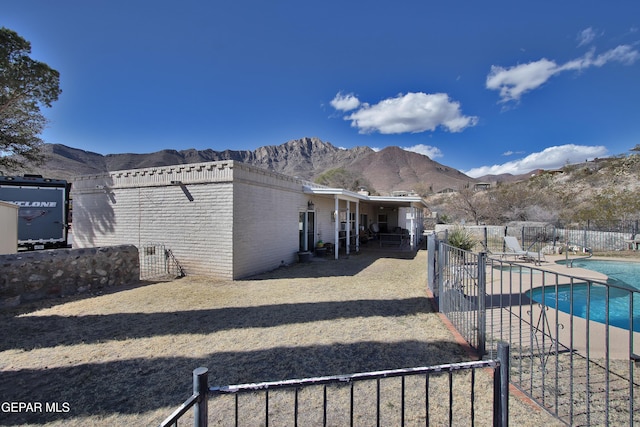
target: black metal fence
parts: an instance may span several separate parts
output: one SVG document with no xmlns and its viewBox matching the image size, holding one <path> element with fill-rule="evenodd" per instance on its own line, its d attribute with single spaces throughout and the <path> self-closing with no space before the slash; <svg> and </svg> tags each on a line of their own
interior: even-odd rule
<svg viewBox="0 0 640 427">
<path fill-rule="evenodd" d="M 177 427 L 179 420 L 193 408 L 193 425 L 197 427 L 206 427 L 208 424 L 208 398 L 209 394 L 208 375 L 208 369 L 204 367 L 198 367 L 193 372 L 193 392 L 191 396 L 170 415 L 159 425 L 162 427 L 173 426 Z"/>
<path fill-rule="evenodd" d="M 185 275 L 184 271 L 170 249 L 166 248 L 164 244 L 160 243 L 148 243 L 143 245 L 139 252 L 140 262 L 140 280 L 163 279 L 174 279 Z"/>
<path fill-rule="evenodd" d="M 604 252 L 625 250 L 630 248 L 630 241 L 636 234 L 640 234 L 636 221 L 626 221 L 607 224 L 600 223 L 576 224 L 557 224 L 494 226 L 467 226 L 463 227 L 477 240 L 476 251 L 505 252 L 504 236 L 514 236 L 520 241 L 523 249 L 548 253 L 557 253 L 565 250 L 582 252 L 586 251 L 597 252 Z M 445 241 L 446 227 L 445 232 L 440 234 Z"/>
<path fill-rule="evenodd" d="M 572 275 L 569 267 L 551 263 L 536 266 L 532 263 L 512 262 L 490 257 L 486 252 L 472 253 L 451 246 L 432 235 L 428 240 L 428 266 L 429 286 L 438 302 L 439 310 L 445 314 L 470 344 L 487 357 L 494 357 L 498 341 L 511 343 L 511 382 L 569 425 L 632 425 L 640 423 L 640 373 L 636 366 L 640 359 L 640 322 L 636 307 L 640 306 L 640 291 L 621 284 L 614 284 Z"/>
<path fill-rule="evenodd" d="M 356 425 L 365 420 L 378 426 L 414 424 L 419 420 L 421 424 L 432 425 L 481 425 L 508 426 L 509 366 L 509 345 L 503 342 L 498 348 L 497 359 L 432 366 L 272 382 L 214 387 L 208 387 L 207 368 L 197 368 L 193 374 L 193 395 L 162 422 L 161 426 L 177 426 L 179 420 L 194 407 L 193 426 L 204 427 L 211 421 L 215 424 L 236 425 Z M 494 393 L 486 393 L 491 387 Z M 485 414 L 491 414 L 487 421 Z"/>
</svg>

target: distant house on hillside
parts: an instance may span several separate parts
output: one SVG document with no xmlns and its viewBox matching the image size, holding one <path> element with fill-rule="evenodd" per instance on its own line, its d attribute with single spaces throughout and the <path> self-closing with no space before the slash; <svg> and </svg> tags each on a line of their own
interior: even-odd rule
<svg viewBox="0 0 640 427">
<path fill-rule="evenodd" d="M 362 235 L 371 228 L 381 233 L 400 231 L 414 249 L 422 236 L 425 201 L 418 196 L 396 197 L 369 196 L 366 192 L 356 192 L 323 186 L 234 161 L 213 162 L 118 171 L 103 174 L 77 177 L 73 182 L 74 218 L 73 227 L 74 247 L 88 247 L 133 244 L 141 248 L 149 242 L 160 242 L 170 249 L 187 274 L 207 275 L 230 279 L 238 279 L 297 261 L 298 252 L 312 251 L 319 240 L 333 244 L 332 256 L 337 258 L 339 252 L 358 251 Z"/>
<path fill-rule="evenodd" d="M 455 193 L 459 191 L 453 188 L 445 188 L 437 192 L 437 194 L 442 194 Z"/>
</svg>

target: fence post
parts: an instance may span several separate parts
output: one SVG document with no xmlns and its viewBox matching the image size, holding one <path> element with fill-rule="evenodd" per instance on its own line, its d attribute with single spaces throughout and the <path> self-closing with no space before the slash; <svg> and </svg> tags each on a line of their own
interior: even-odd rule
<svg viewBox="0 0 640 427">
<path fill-rule="evenodd" d="M 483 247 L 484 245 L 485 250 L 489 250 L 488 245 L 488 230 L 486 226 L 484 226 L 484 231 L 483 235 L 484 241 Z"/>
<path fill-rule="evenodd" d="M 510 353 L 509 344 L 505 342 L 498 342 L 498 353 L 499 369 L 495 371 L 494 378 L 494 412 L 493 416 L 494 422 L 494 427 L 508 427 L 509 423 L 509 391 Z"/>
<path fill-rule="evenodd" d="M 208 376 L 208 369 L 205 367 L 198 367 L 193 372 L 193 393 L 198 395 L 198 399 L 197 403 L 194 407 L 194 427 L 208 427 L 208 397 L 209 393 Z"/>
<path fill-rule="evenodd" d="M 447 263 L 448 259 L 449 252 L 444 248 L 445 243 L 442 241 L 437 241 L 438 249 L 437 254 L 438 252 L 437 266 L 436 268 L 438 272 L 437 274 L 438 282 L 438 296 L 436 300 L 438 304 L 438 311 L 441 313 L 446 313 L 449 307 L 444 307 L 447 303 L 447 298 L 445 298 L 445 291 L 444 287 L 445 283 L 445 276 L 448 276 L 448 273 L 445 273 L 445 267 L 448 267 Z"/>
<path fill-rule="evenodd" d="M 479 357 L 483 357 L 486 353 L 486 264 L 487 252 L 480 252 L 478 255 L 478 300 L 477 323 L 477 331 L 478 349 Z"/>
<path fill-rule="evenodd" d="M 438 296 L 437 268 L 437 240 L 435 234 L 431 234 L 427 236 L 427 268 L 428 286 L 435 298 Z"/>
<path fill-rule="evenodd" d="M 502 240 L 502 250 L 500 251 L 505 252 L 506 250 L 506 244 L 504 238 Z M 505 226 L 504 229 L 504 237 L 508 236 L 508 226 Z"/>
</svg>

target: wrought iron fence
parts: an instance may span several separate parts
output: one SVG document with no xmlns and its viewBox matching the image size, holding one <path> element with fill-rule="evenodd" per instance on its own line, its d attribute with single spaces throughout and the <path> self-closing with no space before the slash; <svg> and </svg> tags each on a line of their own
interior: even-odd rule
<svg viewBox="0 0 640 427">
<path fill-rule="evenodd" d="M 208 368 L 200 367 L 193 370 L 193 392 L 191 396 L 160 424 L 160 427 L 177 427 L 180 419 L 192 408 L 194 409 L 193 418 L 193 424 L 197 427 L 206 427 L 208 424 L 208 397 L 209 393 L 208 376 Z"/>
<path fill-rule="evenodd" d="M 617 232 L 625 234 L 635 234 L 640 232 L 640 220 L 636 219 L 631 220 L 588 220 L 575 223 L 571 223 L 559 222 L 555 224 L 556 228 L 565 229 L 576 229 L 606 232 Z"/>
<path fill-rule="evenodd" d="M 636 307 L 640 307 L 640 291 L 625 285 L 605 282 L 569 274 L 567 268 L 554 263 L 547 263 L 539 266 L 492 257 L 485 252 L 475 253 L 463 251 L 438 240 L 435 235 L 429 237 L 429 286 L 438 302 L 439 310 L 445 314 L 470 344 L 487 357 L 493 357 L 498 341 L 511 343 L 511 382 L 551 412 L 571 425 L 632 425 L 640 423 L 640 374 L 636 366 L 639 361 L 640 315 Z"/>
<path fill-rule="evenodd" d="M 159 279 L 173 279 L 179 277 L 183 277 L 185 274 L 183 269 L 175 257 L 170 249 L 166 248 L 164 244 L 160 243 L 148 243 L 143 245 L 139 253 L 140 259 L 140 277 L 142 280 Z"/>
<path fill-rule="evenodd" d="M 509 344 L 503 343 L 498 347 L 497 359 L 432 366 L 292 380 L 214 387 L 208 387 L 207 368 L 197 368 L 193 374 L 193 395 L 162 422 L 161 426 L 177 426 L 178 421 L 193 407 L 194 426 L 206 427 L 211 420 L 216 424 L 249 425 L 357 425 L 361 419 L 376 425 L 403 425 L 417 422 L 428 425 L 450 425 L 454 424 L 508 426 L 509 366 Z M 493 388 L 493 393 L 487 393 L 487 383 Z M 491 418 L 487 420 L 481 414 L 489 413 Z"/>
<path fill-rule="evenodd" d="M 524 249 L 549 253 L 556 253 L 566 250 L 582 252 L 587 251 L 597 251 L 601 252 L 626 250 L 630 248 L 629 242 L 636 234 L 640 234 L 636 221 L 611 223 L 607 228 L 604 223 L 597 227 L 595 223 L 567 225 L 562 224 L 503 226 L 467 226 L 463 227 L 477 240 L 476 250 L 492 252 L 505 252 L 504 236 L 514 236 L 520 241 Z M 441 237 L 446 240 L 446 230 Z"/>
</svg>

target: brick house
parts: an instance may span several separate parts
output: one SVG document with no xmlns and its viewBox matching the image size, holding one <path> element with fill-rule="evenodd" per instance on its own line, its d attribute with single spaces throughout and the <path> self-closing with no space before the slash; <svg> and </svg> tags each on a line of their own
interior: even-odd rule
<svg viewBox="0 0 640 427">
<path fill-rule="evenodd" d="M 212 162 L 117 171 L 102 174 L 76 177 L 72 187 L 73 209 L 73 248 L 133 244 L 140 248 L 149 242 L 160 242 L 170 249 L 187 274 L 206 275 L 229 279 L 237 279 L 298 261 L 298 252 L 312 251 L 319 240 L 335 244 L 331 256 L 338 257 L 339 252 L 357 251 L 363 234 L 375 223 L 380 232 L 403 229 L 410 246 L 415 248 L 422 234 L 423 211 L 426 206 L 420 197 L 382 197 L 327 187 L 234 161 Z"/>
</svg>

